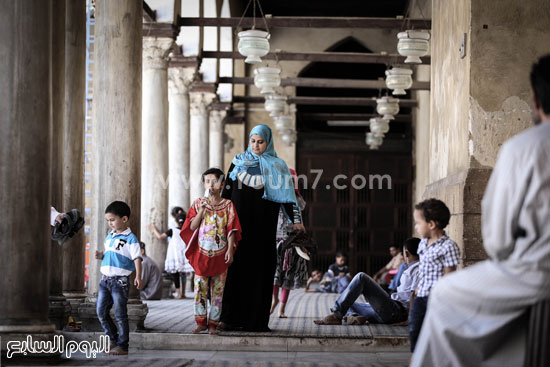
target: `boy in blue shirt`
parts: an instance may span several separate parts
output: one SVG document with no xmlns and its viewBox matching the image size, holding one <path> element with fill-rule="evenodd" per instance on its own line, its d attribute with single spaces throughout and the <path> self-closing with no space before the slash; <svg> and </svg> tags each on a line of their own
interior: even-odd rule
<svg viewBox="0 0 550 367">
<path fill-rule="evenodd" d="M 110 338 L 111 348 L 109 355 L 127 355 L 129 342 L 129 328 L 127 310 L 127 305 L 129 289 L 129 277 L 135 269 L 136 273 L 134 283 L 138 289 L 142 289 L 141 268 L 141 254 L 139 241 L 127 225 L 131 213 L 128 205 L 121 201 L 115 201 L 108 205 L 105 211 L 105 217 L 111 229 L 104 242 L 105 251 L 95 251 L 95 259 L 102 259 L 101 268 L 102 277 L 100 282 L 97 303 L 97 312 L 99 320 L 105 332 Z M 112 320 L 109 313 L 114 303 L 116 324 Z"/>
</svg>

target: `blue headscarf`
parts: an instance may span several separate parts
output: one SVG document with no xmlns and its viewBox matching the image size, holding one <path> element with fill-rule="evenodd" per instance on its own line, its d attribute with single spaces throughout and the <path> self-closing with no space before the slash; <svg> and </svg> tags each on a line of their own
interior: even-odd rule
<svg viewBox="0 0 550 367">
<path fill-rule="evenodd" d="M 265 141 L 267 145 L 265 152 L 260 155 L 253 153 L 249 145 L 246 151 L 240 154 L 236 155 L 232 162 L 235 166 L 230 175 L 231 179 L 236 180 L 238 173 L 245 171 L 252 167 L 259 167 L 261 174 L 265 181 L 263 198 L 272 201 L 280 203 L 296 203 L 296 198 L 294 190 L 294 183 L 291 177 L 290 172 L 286 164 L 282 159 L 278 158 L 276 151 L 274 150 L 272 132 L 268 126 L 264 125 L 256 125 L 249 134 L 249 138 L 255 134 L 261 136 Z"/>
</svg>

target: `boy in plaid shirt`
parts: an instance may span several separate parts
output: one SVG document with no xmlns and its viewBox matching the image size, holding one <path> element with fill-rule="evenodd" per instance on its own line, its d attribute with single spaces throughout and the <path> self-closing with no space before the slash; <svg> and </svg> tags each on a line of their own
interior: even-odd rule
<svg viewBox="0 0 550 367">
<path fill-rule="evenodd" d="M 415 229 L 422 239 L 418 247 L 418 252 L 420 259 L 419 271 L 420 275 L 420 280 L 417 288 L 411 297 L 409 320 L 409 330 L 411 349 L 413 353 L 419 335 L 427 308 L 428 297 L 431 290 L 442 276 L 456 270 L 460 257 L 460 251 L 458 245 L 447 236 L 444 229 L 448 224 L 450 219 L 450 211 L 442 201 L 435 199 L 428 199 L 416 205 L 414 211 Z"/>
</svg>

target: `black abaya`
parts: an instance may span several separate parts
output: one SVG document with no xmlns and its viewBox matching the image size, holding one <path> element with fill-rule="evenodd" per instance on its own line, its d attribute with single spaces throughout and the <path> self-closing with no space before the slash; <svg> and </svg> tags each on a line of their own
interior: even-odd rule
<svg viewBox="0 0 550 367">
<path fill-rule="evenodd" d="M 233 263 L 229 268 L 223 297 L 221 321 L 233 327 L 241 327 L 245 330 L 252 331 L 269 331 L 268 325 L 269 321 L 275 269 L 277 264 L 276 243 L 276 234 L 279 210 L 282 204 L 285 208 L 286 213 L 292 213 L 293 204 L 283 204 L 263 199 L 264 188 L 256 189 L 230 179 L 228 173 L 226 181 L 226 186 L 222 194 L 224 198 L 231 199 L 235 206 L 242 229 L 242 237 L 238 244 Z M 234 165 L 230 166 L 229 173 L 233 170 Z"/>
</svg>

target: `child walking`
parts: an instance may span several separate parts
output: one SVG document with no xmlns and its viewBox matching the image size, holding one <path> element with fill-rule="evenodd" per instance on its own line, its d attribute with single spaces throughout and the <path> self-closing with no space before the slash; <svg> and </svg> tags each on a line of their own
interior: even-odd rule
<svg viewBox="0 0 550 367">
<path fill-rule="evenodd" d="M 411 349 L 413 353 L 427 309 L 428 297 L 432 289 L 441 277 L 455 270 L 460 260 L 460 251 L 458 245 L 448 237 L 444 230 L 450 219 L 450 211 L 442 201 L 435 199 L 428 199 L 416 205 L 414 211 L 415 229 L 422 238 L 418 247 L 420 280 L 415 292 L 411 296 L 409 320 L 409 330 Z"/>
<path fill-rule="evenodd" d="M 221 192 L 225 182 L 223 172 L 216 168 L 211 168 L 202 173 L 202 182 L 207 193 L 206 197 L 196 199 L 190 208 L 181 232 L 181 237 L 188 247 L 185 255 L 195 271 L 194 290 L 195 297 L 194 308 L 195 319 L 198 326 L 191 332 L 196 333 L 206 330 L 213 335 L 218 335 L 217 327 L 221 316 L 222 300 L 228 267 L 233 261 L 233 255 L 237 244 L 241 237 L 241 229 L 236 210 L 231 200 L 221 198 Z M 210 311 L 208 314 L 208 294 L 210 294 Z"/>
<path fill-rule="evenodd" d="M 115 201 L 108 205 L 105 211 L 105 217 L 111 229 L 104 242 L 105 251 L 95 251 L 95 259 L 102 259 L 101 268 L 102 277 L 100 281 L 96 311 L 100 322 L 105 332 L 110 338 L 111 349 L 109 355 L 127 355 L 129 344 L 129 328 L 127 310 L 127 305 L 129 289 L 129 277 L 135 269 L 136 273 L 134 283 L 138 289 L 142 289 L 141 258 L 140 242 L 128 226 L 128 222 L 131 213 L 128 205 L 121 201 Z M 109 313 L 114 303 L 116 324 L 112 320 Z"/>
</svg>

